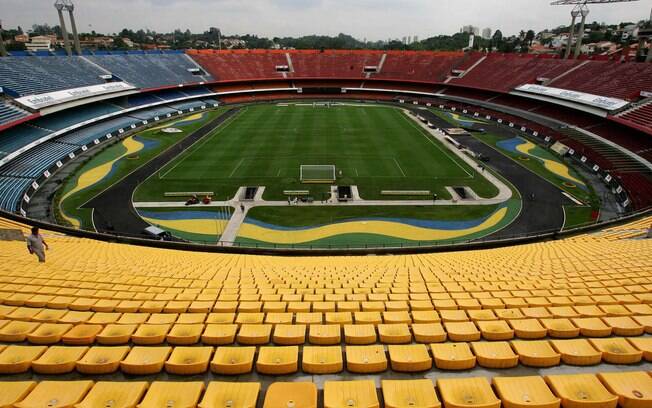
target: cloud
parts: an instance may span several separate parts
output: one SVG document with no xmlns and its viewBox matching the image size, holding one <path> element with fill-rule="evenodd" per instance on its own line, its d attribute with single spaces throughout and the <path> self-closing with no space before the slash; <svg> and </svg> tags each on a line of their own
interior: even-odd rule
<svg viewBox="0 0 652 408">
<path fill-rule="evenodd" d="M 351 34 L 360 39 L 375 40 L 415 35 L 423 39 L 435 35 L 456 33 L 461 26 L 469 24 L 501 30 L 506 34 L 516 33 L 522 29 L 540 30 L 570 23 L 570 7 L 550 7 L 550 0 L 294 0 L 74 0 L 76 7 L 76 16 L 80 31 L 94 30 L 106 33 L 118 32 L 123 28 L 148 28 L 162 33 L 178 28 L 201 32 L 212 26 L 221 28 L 226 34 L 243 34 L 248 33 L 271 37 L 316 34 L 335 35 L 341 32 Z M 1 0 L 2 5 L 3 24 L 7 27 L 21 26 L 26 29 L 35 23 L 57 24 L 57 16 L 50 0 Z M 592 6 L 589 20 L 612 23 L 636 21 L 649 17 L 652 0 L 644 0 L 639 2 Z"/>
</svg>

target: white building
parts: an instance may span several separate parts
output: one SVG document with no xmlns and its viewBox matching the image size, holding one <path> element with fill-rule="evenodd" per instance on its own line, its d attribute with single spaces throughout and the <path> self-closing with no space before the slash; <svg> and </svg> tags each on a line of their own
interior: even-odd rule
<svg viewBox="0 0 652 408">
<path fill-rule="evenodd" d="M 27 50 L 32 52 L 39 51 L 53 51 L 53 41 L 51 37 L 45 36 L 36 36 L 31 38 L 30 42 L 25 44 Z"/>
<path fill-rule="evenodd" d="M 490 39 L 492 35 L 492 29 L 490 28 L 484 28 L 482 31 L 482 38 L 485 39 Z"/>
</svg>

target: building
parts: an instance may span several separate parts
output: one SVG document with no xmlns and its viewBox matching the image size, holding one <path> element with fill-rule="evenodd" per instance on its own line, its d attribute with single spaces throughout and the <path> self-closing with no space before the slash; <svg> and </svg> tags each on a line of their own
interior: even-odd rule
<svg viewBox="0 0 652 408">
<path fill-rule="evenodd" d="M 29 42 L 29 35 L 25 34 L 19 34 L 14 37 L 14 41 L 18 43 L 25 43 Z"/>
<path fill-rule="evenodd" d="M 30 42 L 25 43 L 26 49 L 31 52 L 42 51 L 53 51 L 54 44 L 56 43 L 56 39 L 52 36 L 35 36 L 30 39 Z"/>
<path fill-rule="evenodd" d="M 482 31 L 482 38 L 485 39 L 490 39 L 492 35 L 492 29 L 490 28 L 484 28 Z"/>
</svg>

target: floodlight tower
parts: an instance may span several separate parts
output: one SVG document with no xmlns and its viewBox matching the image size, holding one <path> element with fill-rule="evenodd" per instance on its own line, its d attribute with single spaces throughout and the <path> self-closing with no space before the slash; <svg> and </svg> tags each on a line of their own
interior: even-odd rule
<svg viewBox="0 0 652 408">
<path fill-rule="evenodd" d="M 0 56 L 4 57 L 8 55 L 6 49 L 3 38 L 2 34 L 3 30 L 2 27 L 2 23 L 0 19 Z"/>
<path fill-rule="evenodd" d="M 570 57 L 570 49 L 572 45 L 572 41 L 574 32 L 574 27 L 576 22 L 576 18 L 581 15 L 582 18 L 574 55 L 575 58 L 579 57 L 581 50 L 582 41 L 584 33 L 584 29 L 586 18 L 589 14 L 589 10 L 586 4 L 598 4 L 617 3 L 639 1 L 637 0 L 556 0 L 551 3 L 551 5 L 573 5 L 575 6 L 571 12 L 572 20 L 567 49 L 566 48 L 565 57 L 566 59 Z"/>
<path fill-rule="evenodd" d="M 64 0 L 65 5 L 65 9 L 69 12 L 69 16 L 70 20 L 74 43 L 76 53 L 81 56 L 81 48 L 78 34 L 75 20 L 73 11 L 75 7 L 71 0 Z"/>
<path fill-rule="evenodd" d="M 63 0 L 57 0 L 54 5 L 54 6 L 58 13 L 62 35 L 64 41 L 64 45 L 67 55 L 71 56 L 71 48 L 70 44 L 63 14 L 63 10 L 66 6 Z"/>
</svg>

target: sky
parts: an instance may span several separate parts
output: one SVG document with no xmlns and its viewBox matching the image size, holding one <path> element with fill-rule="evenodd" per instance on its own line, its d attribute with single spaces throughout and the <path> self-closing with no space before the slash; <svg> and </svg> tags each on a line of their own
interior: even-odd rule
<svg viewBox="0 0 652 408">
<path fill-rule="evenodd" d="M 76 7 L 75 15 L 79 31 L 118 32 L 123 28 L 137 29 L 146 28 L 159 32 L 168 32 L 178 28 L 201 33 L 212 26 L 220 28 L 224 34 L 254 34 L 271 38 L 315 34 L 325 35 L 350 34 L 359 39 L 380 40 L 417 35 L 422 39 L 441 34 L 451 34 L 459 31 L 461 26 L 470 24 L 484 28 L 501 29 L 504 35 L 516 34 L 522 29 L 542 30 L 570 23 L 570 6 L 550 6 L 550 0 L 156 0 L 73 0 Z M 57 14 L 53 6 L 54 0 L 0 0 L 0 16 L 3 26 L 13 28 L 20 25 L 25 31 L 35 23 L 58 24 Z M 592 5 L 588 20 L 611 23 L 649 19 L 652 0 L 640 0 L 635 2 L 604 5 Z"/>
</svg>

